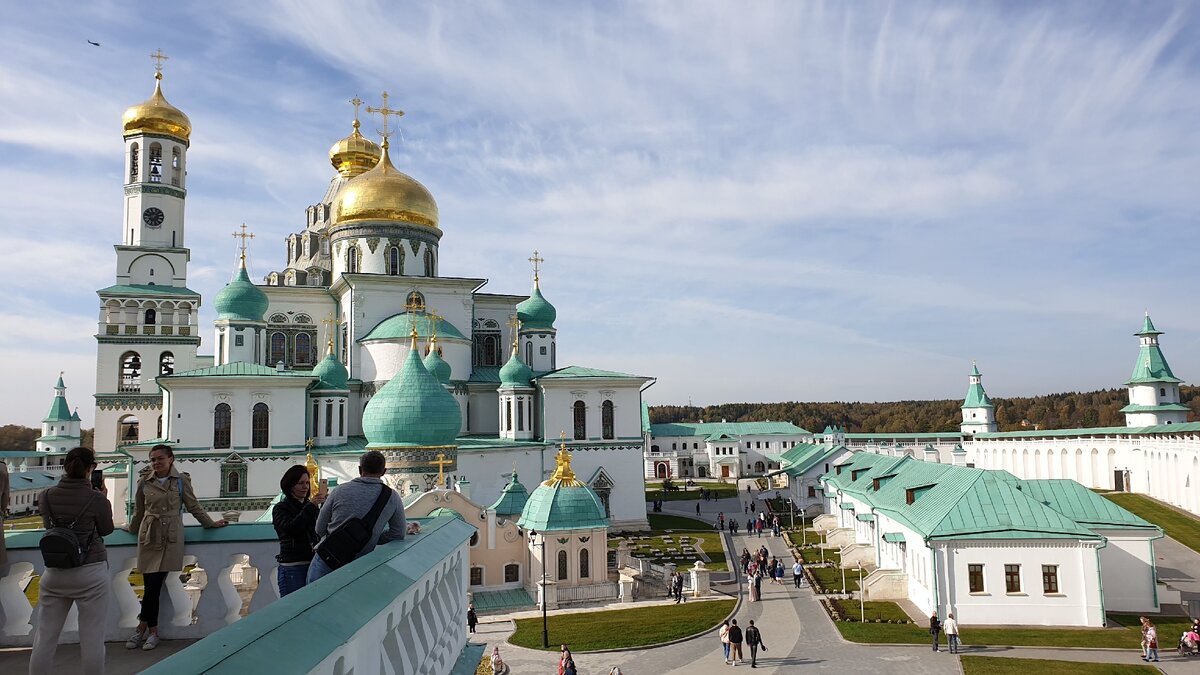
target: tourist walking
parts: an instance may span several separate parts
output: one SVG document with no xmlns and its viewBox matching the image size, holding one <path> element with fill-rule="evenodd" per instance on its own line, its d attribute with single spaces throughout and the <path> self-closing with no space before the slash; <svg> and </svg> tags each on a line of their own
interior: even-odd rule
<svg viewBox="0 0 1200 675">
<path fill-rule="evenodd" d="M 801 583 L 803 579 L 803 566 L 800 560 L 798 558 L 793 565 L 793 571 L 794 585 L 797 589 L 801 588 Z"/>
<path fill-rule="evenodd" d="M 331 494 L 320 512 L 316 526 L 316 532 L 320 540 L 316 547 L 316 552 L 309 569 L 308 580 L 310 584 L 345 564 L 371 552 L 378 543 L 404 539 L 406 532 L 404 508 L 399 495 L 381 480 L 386 468 L 385 457 L 378 451 L 371 450 L 363 454 L 359 461 L 359 477 L 341 486 Z M 343 527 L 353 519 L 361 519 L 370 532 L 367 542 L 357 542 Z"/>
<path fill-rule="evenodd" d="M 748 572 L 749 565 L 751 561 L 751 556 L 747 548 L 744 548 L 740 558 L 742 567 L 743 574 L 747 574 Z"/>
<path fill-rule="evenodd" d="M 948 648 L 951 654 L 957 654 L 959 651 L 959 627 L 953 613 L 949 613 L 946 620 L 943 624 L 943 629 L 947 637 Z"/>
<path fill-rule="evenodd" d="M 676 573 L 674 581 L 675 603 L 678 604 L 685 601 L 683 593 L 684 579 L 684 575 L 681 573 Z"/>
<path fill-rule="evenodd" d="M 54 658 L 64 622 L 73 605 L 77 607 L 82 673 L 101 674 L 105 672 L 105 650 L 104 641 L 109 603 L 109 570 L 103 537 L 114 531 L 112 511 L 104 483 L 95 488 L 90 478 L 96 466 L 94 451 L 88 448 L 77 447 L 68 452 L 63 467 L 63 476 L 56 485 L 48 488 L 39 495 L 39 508 L 44 528 L 64 527 L 74 534 L 75 542 L 70 542 L 68 535 L 57 539 L 74 549 L 75 560 L 62 560 L 43 549 L 45 569 L 41 577 L 29 670 L 31 675 L 52 673 Z M 43 547 L 47 538 L 56 536 L 48 531 L 43 537 Z"/>
<path fill-rule="evenodd" d="M 930 618 L 930 626 L 929 631 L 932 637 L 932 651 L 939 651 L 940 634 L 942 630 L 942 625 L 936 613 L 933 613 Z"/>
<path fill-rule="evenodd" d="M 740 660 L 744 659 L 742 651 L 743 635 L 742 629 L 737 624 L 737 620 L 733 619 L 729 628 L 730 658 L 733 666 L 736 666 Z"/>
<path fill-rule="evenodd" d="M 761 632 L 755 625 L 754 621 L 750 620 L 747 628 L 745 631 L 745 643 L 749 646 L 751 658 L 751 667 L 756 669 L 757 653 L 760 647 L 764 653 L 768 651 L 766 646 L 762 639 Z"/>
<path fill-rule="evenodd" d="M 562 644 L 560 648 L 560 657 L 558 665 L 558 675 L 565 675 L 568 662 L 573 664 L 573 658 L 571 652 L 566 644 Z"/>
<path fill-rule="evenodd" d="M 137 568 L 143 575 L 144 589 L 138 626 L 125 644 L 127 649 L 153 650 L 159 643 L 158 624 L 161 593 L 167 574 L 183 570 L 185 532 L 182 517 L 184 508 L 205 528 L 225 527 L 226 520 L 213 520 L 195 496 L 189 474 L 178 472 L 174 465 L 173 449 L 164 444 L 154 445 L 149 452 L 149 465 L 140 472 L 136 492 L 134 513 L 128 525 L 128 531 L 137 533 Z"/>
<path fill-rule="evenodd" d="M 286 470 L 280 481 L 282 497 L 272 510 L 272 522 L 280 542 L 280 551 L 276 558 L 278 564 L 277 577 L 279 594 L 281 598 L 305 586 L 311 561 L 314 555 L 313 548 L 318 541 L 315 528 L 320 506 L 325 500 L 325 493 L 319 492 L 310 499 L 311 481 L 307 468 L 303 465 L 294 465 Z"/>
<path fill-rule="evenodd" d="M 725 518 L 723 512 L 719 512 L 718 515 L 719 529 L 724 530 L 725 528 Z"/>
<path fill-rule="evenodd" d="M 1153 623 L 1147 620 L 1146 643 L 1146 655 L 1142 660 L 1153 662 L 1159 662 L 1157 629 Z"/>
<path fill-rule="evenodd" d="M 730 630 L 730 623 L 728 619 L 723 621 L 723 622 L 718 634 L 722 644 L 724 659 L 727 666 L 730 662 L 730 653 L 731 647 L 728 635 Z"/>
<path fill-rule="evenodd" d="M 765 575 L 764 569 L 760 566 L 754 578 L 755 596 L 760 602 L 762 600 L 761 587 L 763 579 Z"/>
<path fill-rule="evenodd" d="M 729 522 L 729 529 L 732 534 L 736 535 L 738 530 L 738 521 L 732 517 Z"/>
<path fill-rule="evenodd" d="M 469 632 L 473 634 L 476 633 L 476 627 L 478 623 L 478 618 L 473 604 L 469 604 L 467 614 L 467 620 Z"/>
<path fill-rule="evenodd" d="M 699 502 L 697 502 L 696 507 L 696 512 L 697 516 L 701 516 L 701 507 Z"/>
</svg>

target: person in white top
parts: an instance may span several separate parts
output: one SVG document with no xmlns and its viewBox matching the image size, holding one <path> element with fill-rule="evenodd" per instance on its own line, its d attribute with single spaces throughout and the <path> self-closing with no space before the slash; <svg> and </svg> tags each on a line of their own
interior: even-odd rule
<svg viewBox="0 0 1200 675">
<path fill-rule="evenodd" d="M 726 664 L 730 664 L 730 651 L 731 649 L 728 635 L 730 626 L 727 618 L 723 623 L 720 629 L 719 636 L 722 643 L 724 658 Z"/>
<path fill-rule="evenodd" d="M 953 613 L 949 613 L 943 625 L 943 629 L 947 636 L 949 647 L 950 654 L 957 654 L 959 651 L 959 628 Z"/>
</svg>

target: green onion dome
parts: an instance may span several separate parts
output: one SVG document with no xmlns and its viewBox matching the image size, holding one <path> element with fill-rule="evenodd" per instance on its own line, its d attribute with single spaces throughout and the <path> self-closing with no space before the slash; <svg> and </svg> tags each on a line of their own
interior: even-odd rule
<svg viewBox="0 0 1200 675">
<path fill-rule="evenodd" d="M 523 329 L 553 329 L 553 324 L 556 318 L 556 309 L 541 294 L 539 286 L 535 284 L 533 291 L 529 298 L 520 303 L 516 307 L 519 320 Z"/>
<path fill-rule="evenodd" d="M 576 478 L 570 466 L 570 454 L 563 444 L 556 458 L 557 466 L 555 474 L 535 489 L 524 506 L 518 527 L 541 531 L 572 530 L 606 528 L 608 523 L 604 506 L 597 494 L 587 485 Z"/>
<path fill-rule="evenodd" d="M 371 449 L 401 446 L 431 447 L 452 445 L 461 428 L 461 412 L 453 397 L 425 367 L 420 359 L 414 334 L 407 358 L 400 371 L 373 396 L 367 404 L 362 417 L 363 430 Z"/>
<path fill-rule="evenodd" d="M 428 372 L 436 378 L 440 383 L 445 384 L 449 382 L 451 374 L 452 368 L 441 356 L 438 352 L 436 340 L 431 341 L 429 354 L 424 359 L 423 364 Z"/>
<path fill-rule="evenodd" d="M 499 371 L 500 378 L 502 387 L 529 387 L 533 376 L 533 372 L 520 358 L 515 344 L 510 358 Z"/>
<path fill-rule="evenodd" d="M 243 256 L 238 270 L 234 277 L 216 296 L 214 304 L 220 320 L 261 322 L 270 302 L 265 293 L 249 280 Z"/>
<path fill-rule="evenodd" d="M 324 390 L 348 391 L 348 373 L 346 368 L 334 355 L 332 351 L 332 343 L 325 358 L 314 367 L 312 374 L 319 378 L 316 389 Z"/>
</svg>

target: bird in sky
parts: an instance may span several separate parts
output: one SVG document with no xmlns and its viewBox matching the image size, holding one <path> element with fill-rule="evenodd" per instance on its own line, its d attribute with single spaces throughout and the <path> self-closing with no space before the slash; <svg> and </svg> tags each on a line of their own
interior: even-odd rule
<svg viewBox="0 0 1200 675">
<path fill-rule="evenodd" d="M 101 46 L 100 43 L 89 40 L 86 41 L 91 45 L 98 47 Z"/>
</svg>

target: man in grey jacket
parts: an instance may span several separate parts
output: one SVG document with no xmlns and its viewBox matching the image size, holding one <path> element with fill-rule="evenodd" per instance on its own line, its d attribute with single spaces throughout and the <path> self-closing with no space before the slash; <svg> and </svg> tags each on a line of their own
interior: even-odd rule
<svg viewBox="0 0 1200 675">
<path fill-rule="evenodd" d="M 318 537 L 322 539 L 351 519 L 365 517 L 383 489 L 392 493 L 374 524 L 371 538 L 366 545 L 354 558 L 361 557 L 371 552 L 377 544 L 404 539 L 406 532 L 406 522 L 401 497 L 383 482 L 381 478 L 385 473 L 385 457 L 378 451 L 368 451 L 359 459 L 359 477 L 333 490 L 321 509 L 315 526 Z M 310 584 L 332 571 L 318 554 L 311 562 L 307 579 Z"/>
</svg>

